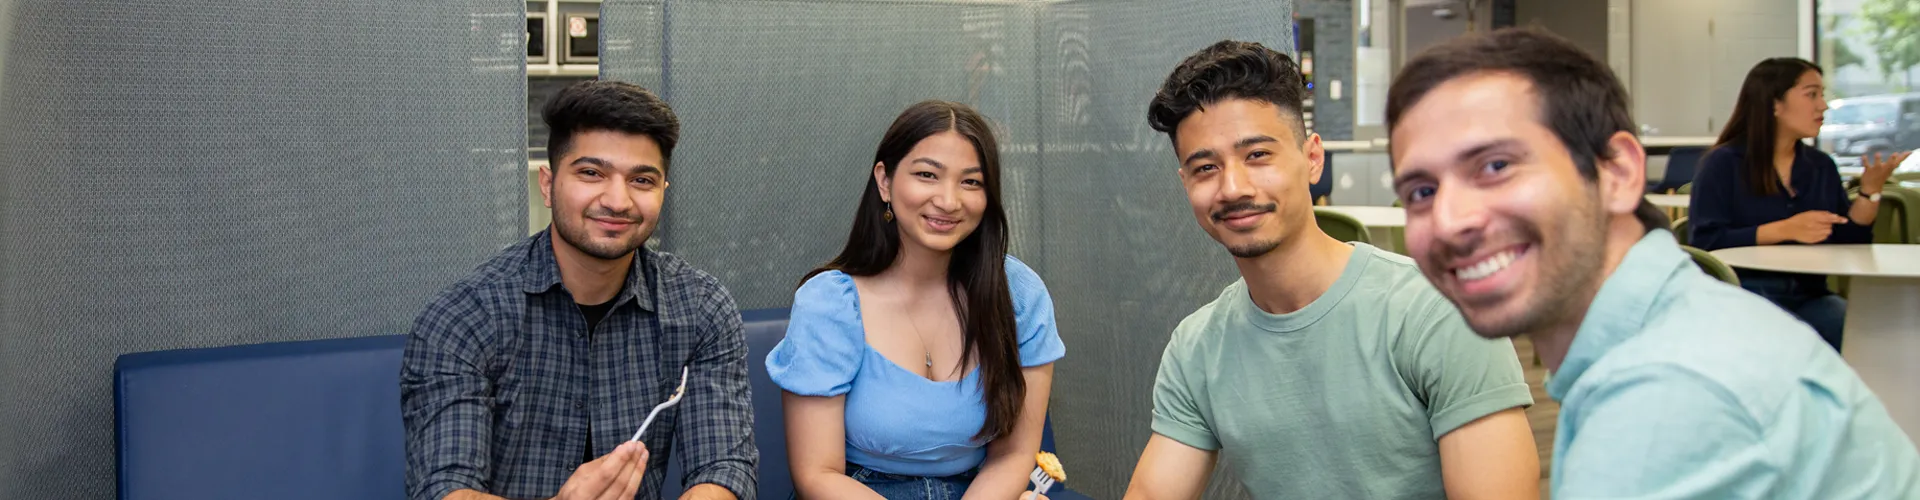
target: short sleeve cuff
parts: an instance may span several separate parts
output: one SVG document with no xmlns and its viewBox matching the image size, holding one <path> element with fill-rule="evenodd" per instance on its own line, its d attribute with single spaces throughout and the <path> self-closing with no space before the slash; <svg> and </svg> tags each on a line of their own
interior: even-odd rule
<svg viewBox="0 0 1920 500">
<path fill-rule="evenodd" d="M 1190 447 L 1207 451 L 1216 451 L 1220 449 L 1220 445 L 1217 439 L 1208 431 L 1164 417 L 1156 412 L 1152 422 L 1151 428 L 1154 433 L 1167 437 Z"/>
<path fill-rule="evenodd" d="M 1449 407 L 1439 410 L 1431 416 L 1430 423 L 1436 440 L 1460 427 L 1491 414 L 1513 408 L 1530 406 L 1533 402 L 1529 386 L 1522 382 L 1490 389 Z"/>
<path fill-rule="evenodd" d="M 1022 367 L 1032 367 L 1045 365 L 1056 361 L 1064 357 L 1065 351 L 1064 343 L 1060 340 L 1057 334 L 1051 332 L 1043 339 L 1020 346 L 1020 361 Z"/>
</svg>

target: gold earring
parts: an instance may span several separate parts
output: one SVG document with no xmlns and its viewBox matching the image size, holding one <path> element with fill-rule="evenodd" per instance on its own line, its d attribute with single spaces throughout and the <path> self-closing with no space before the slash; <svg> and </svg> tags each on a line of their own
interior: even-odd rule
<svg viewBox="0 0 1920 500">
<path fill-rule="evenodd" d="M 883 218 L 889 222 L 893 221 L 894 217 L 889 207 L 883 213 Z"/>
</svg>

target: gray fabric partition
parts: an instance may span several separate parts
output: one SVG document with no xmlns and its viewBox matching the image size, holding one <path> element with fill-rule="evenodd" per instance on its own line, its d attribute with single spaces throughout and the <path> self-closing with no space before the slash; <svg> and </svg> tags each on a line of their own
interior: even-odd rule
<svg viewBox="0 0 1920 500">
<path fill-rule="evenodd" d="M 20 2 L 0 19 L 4 76 L 0 83 L 0 352 L 0 498 L 110 498 L 115 494 L 111 373 L 115 355 L 138 351 L 276 341 L 402 333 L 430 295 L 525 233 L 523 2 L 494 0 L 325 0 L 294 2 L 219 0 L 33 0 Z"/>
<path fill-rule="evenodd" d="M 1175 172 L 1169 143 L 1145 124 L 1145 106 L 1162 79 L 1185 56 L 1221 38 L 1248 39 L 1291 51 L 1290 1 L 1219 0 L 1175 2 L 1147 0 L 1087 0 L 1062 2 L 794 0 L 607 0 L 602 74 L 660 89 L 684 122 L 659 244 L 718 276 L 744 308 L 787 307 L 798 278 L 841 248 L 882 131 L 906 104 L 933 97 L 975 105 L 1000 128 L 1014 253 L 1034 266 L 1050 286 L 1069 355 L 1057 365 L 1052 410 L 1058 443 L 1076 489 L 1097 498 L 1119 498 L 1148 436 L 1153 375 L 1171 327 L 1236 277 L 1229 256 L 1196 226 Z M 1217 481 L 1210 498 L 1243 497 L 1229 481 Z"/>
<path fill-rule="evenodd" d="M 13 21 L 13 0 L 0 0 L 0 82 L 4 82 L 8 48 L 10 40 Z"/>
<path fill-rule="evenodd" d="M 743 308 L 786 306 L 801 275 L 834 255 L 843 243 L 881 135 L 894 116 L 911 103 L 932 98 L 969 102 L 994 121 L 1008 150 L 1001 158 L 1009 173 L 1003 196 L 1018 201 L 1034 192 L 1028 179 L 1037 178 L 1034 125 L 1034 6 L 1026 3 L 737 1 L 669 2 L 657 22 L 647 23 L 660 3 L 617 0 L 603 4 L 609 50 L 603 57 L 603 73 L 613 78 L 658 82 L 683 123 L 682 142 L 675 154 L 661 240 L 663 248 L 679 254 L 719 277 Z M 1031 228 L 1032 213 L 1013 212 L 1015 229 Z M 633 50 L 614 52 L 614 40 L 632 40 Z M 663 39 L 665 59 L 650 45 Z M 622 19 L 631 11 L 641 21 Z"/>
</svg>

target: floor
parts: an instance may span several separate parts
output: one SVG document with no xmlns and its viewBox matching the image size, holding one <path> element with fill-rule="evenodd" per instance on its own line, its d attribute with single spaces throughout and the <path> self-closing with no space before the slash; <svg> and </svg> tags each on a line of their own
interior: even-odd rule
<svg viewBox="0 0 1920 500">
<path fill-rule="evenodd" d="M 1548 498 L 1549 482 L 1548 476 L 1551 469 L 1552 450 L 1559 407 L 1545 392 L 1544 383 L 1546 376 L 1546 368 L 1533 364 L 1533 345 L 1522 335 L 1513 339 L 1514 346 L 1523 368 L 1525 379 L 1531 388 L 1535 404 L 1526 411 L 1533 432 L 1540 459 L 1541 472 L 1540 487 L 1542 499 Z"/>
</svg>

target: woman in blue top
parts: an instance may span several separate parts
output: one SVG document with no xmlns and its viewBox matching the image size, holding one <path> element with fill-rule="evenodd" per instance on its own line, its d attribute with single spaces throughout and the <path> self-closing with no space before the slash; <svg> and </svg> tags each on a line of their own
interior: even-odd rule
<svg viewBox="0 0 1920 500">
<path fill-rule="evenodd" d="M 792 474 L 798 495 L 803 498 L 976 499 L 1014 500 L 1026 489 L 1041 439 L 1054 362 L 1065 354 L 1054 324 L 1052 301 L 1037 274 L 1007 254 L 1008 227 L 1001 203 L 1001 174 L 994 137 L 985 119 L 963 104 L 928 100 L 911 106 L 894 121 L 880 145 L 845 248 L 832 261 L 810 273 L 796 292 L 787 335 L 765 360 L 771 379 L 782 388 Z"/>
<path fill-rule="evenodd" d="M 1690 205 L 1691 244 L 1706 250 L 1744 246 L 1786 244 L 1862 244 L 1872 242 L 1871 228 L 1878 211 L 1879 194 L 1890 174 L 1907 154 L 1866 158 L 1859 198 L 1850 201 L 1833 158 L 1801 141 L 1818 135 L 1827 109 L 1820 68 L 1798 58 L 1774 58 L 1761 61 L 1747 75 L 1731 117 L 1713 150 L 1705 156 L 1695 178 Z M 1836 351 L 1841 347 L 1846 301 L 1827 288 L 1827 276 L 1783 273 L 1737 269 L 1742 287 L 1768 299 L 1812 326 Z"/>
</svg>

